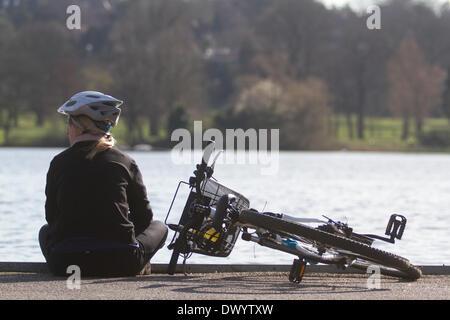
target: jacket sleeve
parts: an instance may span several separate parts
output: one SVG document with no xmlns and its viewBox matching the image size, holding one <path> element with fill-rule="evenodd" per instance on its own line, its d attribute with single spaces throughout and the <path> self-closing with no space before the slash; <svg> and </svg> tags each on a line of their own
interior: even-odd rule
<svg viewBox="0 0 450 320">
<path fill-rule="evenodd" d="M 46 194 L 45 211 L 45 218 L 48 224 L 51 225 L 54 220 L 55 220 L 57 211 L 56 192 L 54 181 L 54 180 L 53 160 L 50 164 L 49 170 L 48 170 L 46 179 L 45 196 Z"/>
<path fill-rule="evenodd" d="M 127 193 L 128 203 L 130 211 L 130 221 L 132 221 L 135 227 L 135 233 L 137 234 L 147 228 L 152 220 L 153 214 L 149 201 L 147 197 L 147 191 L 143 181 L 142 175 L 136 163 L 133 161 L 130 168 L 131 180 L 128 186 Z"/>
</svg>

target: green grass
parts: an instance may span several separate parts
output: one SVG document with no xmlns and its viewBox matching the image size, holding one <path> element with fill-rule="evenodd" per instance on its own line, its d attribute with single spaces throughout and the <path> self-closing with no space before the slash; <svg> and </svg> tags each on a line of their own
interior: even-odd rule
<svg viewBox="0 0 450 320">
<path fill-rule="evenodd" d="M 66 134 L 66 121 L 64 116 L 56 115 L 45 120 L 42 126 L 37 126 L 35 115 L 28 113 L 21 116 L 18 120 L 18 125 L 10 130 L 8 146 L 62 146 L 67 145 L 68 141 Z M 124 144 L 125 138 L 126 127 L 124 123 L 119 123 L 119 125 L 113 129 L 113 134 L 119 144 Z M 0 146 L 5 145 L 5 139 L 4 130 L 0 128 Z"/>
<path fill-rule="evenodd" d="M 36 116 L 31 113 L 27 113 L 20 116 L 18 120 L 18 125 L 10 130 L 8 146 L 45 146 L 64 146 L 68 145 L 68 139 L 66 135 L 66 117 L 56 114 L 46 119 L 41 127 L 36 124 Z M 167 132 L 162 128 L 157 136 L 150 136 L 149 120 L 142 118 L 137 121 L 139 121 L 139 127 L 136 123 L 133 128 L 141 127 L 141 131 L 140 135 L 143 141 L 138 143 L 145 143 L 152 144 L 167 138 Z M 117 145 L 126 145 L 128 137 L 130 133 L 126 123 L 123 119 L 110 131 L 116 140 Z M 5 139 L 4 130 L 0 127 L 0 146 L 5 146 Z M 137 135 L 136 129 L 134 134 Z"/>
<path fill-rule="evenodd" d="M 10 131 L 9 136 L 9 145 L 31 145 L 38 144 L 45 137 L 50 136 L 54 134 L 56 135 L 60 132 L 64 133 L 64 124 L 62 120 L 60 124 L 54 121 L 47 121 L 41 126 L 36 126 L 36 119 L 34 115 L 30 114 L 25 114 L 18 119 L 18 123 L 17 127 L 13 127 Z M 3 129 L 0 129 L 0 145 L 5 145 L 5 134 Z"/>
<path fill-rule="evenodd" d="M 332 120 L 336 126 L 334 139 L 336 144 L 342 148 L 346 148 L 352 150 L 392 150 L 407 151 L 417 147 L 417 142 L 414 123 L 410 121 L 410 137 L 405 140 L 401 140 L 402 130 L 402 119 L 398 118 L 376 117 L 366 117 L 365 122 L 364 139 L 357 139 L 356 115 L 352 117 L 353 129 L 353 138 L 350 137 L 349 130 L 344 116 L 335 116 Z M 423 132 L 429 132 L 433 130 L 449 130 L 449 121 L 444 118 L 429 118 L 424 121 Z"/>
</svg>

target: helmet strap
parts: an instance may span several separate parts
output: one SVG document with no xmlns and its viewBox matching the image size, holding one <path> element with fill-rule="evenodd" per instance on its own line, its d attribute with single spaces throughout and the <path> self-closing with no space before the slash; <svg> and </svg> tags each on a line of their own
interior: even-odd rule
<svg viewBox="0 0 450 320">
<path fill-rule="evenodd" d="M 94 129 L 100 130 L 103 134 L 109 138 L 110 134 L 109 132 L 112 126 L 110 123 L 108 123 L 104 124 L 104 128 L 99 126 L 97 122 L 93 121 L 92 122 L 87 128 L 82 125 L 79 121 L 75 120 L 75 118 L 71 116 L 69 116 L 69 121 L 75 125 L 77 127 L 82 130 L 82 134 L 100 134 L 100 132 L 95 132 L 96 130 Z M 91 129 L 95 130 L 91 131 Z"/>
<path fill-rule="evenodd" d="M 77 119 L 76 121 L 74 117 L 70 116 L 69 117 L 69 123 L 71 123 L 80 129 L 84 131 L 82 132 L 85 133 L 83 132 L 87 130 L 77 121 Z"/>
</svg>

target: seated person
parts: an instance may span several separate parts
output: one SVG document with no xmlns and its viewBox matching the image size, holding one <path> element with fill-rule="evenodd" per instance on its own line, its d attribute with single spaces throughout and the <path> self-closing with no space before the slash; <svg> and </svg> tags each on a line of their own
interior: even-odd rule
<svg viewBox="0 0 450 320">
<path fill-rule="evenodd" d="M 69 265 L 78 265 L 82 275 L 115 276 L 137 275 L 149 266 L 150 259 L 164 245 L 168 231 L 163 222 L 153 220 L 153 216 L 140 170 L 134 160 L 114 147 L 115 141 L 109 130 L 117 124 L 121 111 L 120 106 L 123 102 L 108 95 L 93 91 L 85 91 L 74 95 L 57 110 L 68 117 L 67 133 L 70 143 L 70 147 L 56 156 L 51 162 L 47 175 L 45 212 L 47 224 L 42 227 L 39 233 L 39 240 L 42 252 L 52 273 L 64 276 Z"/>
</svg>

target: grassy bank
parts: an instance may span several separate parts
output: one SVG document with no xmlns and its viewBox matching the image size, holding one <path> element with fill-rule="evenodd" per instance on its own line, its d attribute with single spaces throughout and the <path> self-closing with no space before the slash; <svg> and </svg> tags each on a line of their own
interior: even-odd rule
<svg viewBox="0 0 450 320">
<path fill-rule="evenodd" d="M 0 127 L 0 145 L 3 146 L 40 147 L 66 146 L 68 143 L 68 139 L 66 135 L 66 119 L 62 116 L 57 116 L 47 119 L 41 127 L 36 124 L 36 117 L 32 114 L 25 114 L 18 119 L 17 126 L 10 130 L 8 141 L 5 140 L 5 131 Z M 125 125 L 121 122 L 114 130 L 114 136 L 119 144 L 125 144 Z"/>
<path fill-rule="evenodd" d="M 364 139 L 357 139 L 356 117 L 351 119 L 352 124 L 352 129 L 350 129 L 346 118 L 342 116 L 337 116 L 332 119 L 332 130 L 330 137 L 332 149 L 387 151 L 441 151 L 450 152 L 450 148 L 426 148 L 420 145 L 415 136 L 415 129 L 412 123 L 410 130 L 411 136 L 405 140 L 401 140 L 402 128 L 402 119 L 392 118 L 367 117 L 365 123 Z M 42 126 L 37 126 L 34 114 L 24 114 L 18 120 L 17 126 L 11 129 L 9 135 L 9 142 L 6 144 L 4 130 L 0 128 L 0 146 L 41 147 L 66 146 L 68 142 L 66 135 L 66 125 L 64 117 L 58 116 L 47 119 Z M 449 130 L 449 122 L 444 118 L 430 118 L 425 121 L 423 129 L 425 133 L 435 131 L 440 131 Z M 127 129 L 125 121 L 121 121 L 112 131 L 118 145 L 126 145 L 127 141 L 126 137 Z M 150 137 L 149 132 L 143 132 L 142 135 L 146 142 L 156 141 Z"/>
<path fill-rule="evenodd" d="M 402 120 L 398 118 L 367 117 L 365 121 L 364 139 L 357 139 L 356 116 L 351 118 L 352 127 L 350 129 L 346 119 L 342 116 L 333 118 L 334 124 L 334 130 L 333 139 L 336 145 L 342 148 L 350 150 L 369 150 L 392 151 L 450 151 L 450 148 L 436 148 L 421 146 L 416 136 L 415 127 L 411 121 L 410 125 L 410 136 L 405 140 L 401 139 L 402 133 Z M 430 118 L 425 120 L 422 133 L 426 134 L 432 132 L 449 130 L 449 121 L 445 118 Z"/>
</svg>

